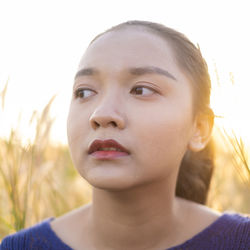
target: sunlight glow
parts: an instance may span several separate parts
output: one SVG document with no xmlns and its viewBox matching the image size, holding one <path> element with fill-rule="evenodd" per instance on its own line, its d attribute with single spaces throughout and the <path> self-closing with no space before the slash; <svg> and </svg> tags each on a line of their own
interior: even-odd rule
<svg viewBox="0 0 250 250">
<path fill-rule="evenodd" d="M 202 52 L 208 63 L 213 84 L 213 88 L 211 104 L 216 114 L 223 117 L 215 119 L 217 124 L 230 130 L 232 129 L 246 140 L 250 141 L 250 123 L 248 107 L 250 107 L 249 88 L 250 77 L 248 67 L 250 38 L 246 36 L 250 19 L 245 2 L 237 1 L 210 1 L 205 3 L 201 1 L 152 1 L 144 2 L 143 9 L 140 2 L 128 0 L 122 3 L 113 0 L 106 3 L 97 0 L 89 2 L 77 1 L 44 1 L 40 2 L 28 1 L 1 1 L 0 6 L 0 26 L 1 34 L 0 57 L 0 93 L 9 77 L 9 82 L 4 111 L 0 110 L 0 136 L 7 136 L 12 128 L 20 127 L 21 138 L 34 138 L 35 124 L 30 124 L 30 119 L 34 110 L 41 112 L 52 96 L 57 95 L 52 107 L 51 116 L 56 118 L 52 130 L 52 141 L 66 143 L 66 121 L 73 79 L 81 55 L 93 37 L 113 25 L 131 19 L 139 19 L 160 22 L 183 32 L 195 43 L 199 43 Z M 215 70 L 215 64 L 219 77 L 218 81 Z M 110 12 L 110 5 L 115 11 Z"/>
</svg>

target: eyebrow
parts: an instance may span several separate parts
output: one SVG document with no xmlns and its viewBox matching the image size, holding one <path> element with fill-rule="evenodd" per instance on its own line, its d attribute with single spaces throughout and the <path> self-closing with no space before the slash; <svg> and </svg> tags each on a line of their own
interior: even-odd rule
<svg viewBox="0 0 250 250">
<path fill-rule="evenodd" d="M 166 70 L 155 66 L 147 66 L 145 67 L 140 67 L 130 68 L 129 70 L 130 74 L 134 75 L 139 76 L 147 74 L 158 74 L 163 75 L 176 81 L 177 81 L 176 77 L 175 77 L 170 73 Z M 76 73 L 75 78 L 75 79 L 81 76 L 90 76 L 98 74 L 98 70 L 94 68 L 83 68 Z"/>
<path fill-rule="evenodd" d="M 134 75 L 140 76 L 146 74 L 158 74 L 163 75 L 176 81 L 177 81 L 176 77 L 175 77 L 166 70 L 158 67 L 152 66 L 148 66 L 146 67 L 141 67 L 131 68 L 130 71 L 131 74 Z"/>
<path fill-rule="evenodd" d="M 98 72 L 96 69 L 92 68 L 84 68 L 80 70 L 76 73 L 75 78 L 76 79 L 77 77 L 84 76 L 89 76 L 97 74 Z"/>
</svg>

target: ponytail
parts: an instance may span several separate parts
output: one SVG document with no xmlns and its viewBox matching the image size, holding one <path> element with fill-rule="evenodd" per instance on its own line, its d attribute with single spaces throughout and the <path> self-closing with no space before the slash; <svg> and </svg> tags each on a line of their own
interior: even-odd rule
<svg viewBox="0 0 250 250">
<path fill-rule="evenodd" d="M 203 150 L 198 152 L 193 152 L 188 150 L 184 156 L 181 164 L 177 181 L 176 191 L 176 195 L 179 197 L 196 202 L 201 204 L 205 204 L 206 202 L 208 192 L 213 171 L 214 165 L 214 152 L 213 141 L 211 140 Z"/>
</svg>

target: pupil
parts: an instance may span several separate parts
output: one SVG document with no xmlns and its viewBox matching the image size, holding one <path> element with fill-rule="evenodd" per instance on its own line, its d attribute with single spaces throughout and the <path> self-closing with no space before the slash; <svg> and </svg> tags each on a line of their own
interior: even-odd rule
<svg viewBox="0 0 250 250">
<path fill-rule="evenodd" d="M 138 87 L 137 89 L 136 87 L 136 93 L 138 94 L 142 94 L 143 90 L 142 92 L 143 88 L 142 87 Z"/>
<path fill-rule="evenodd" d="M 84 91 L 80 91 L 79 95 L 81 96 L 79 97 L 84 97 Z"/>
</svg>

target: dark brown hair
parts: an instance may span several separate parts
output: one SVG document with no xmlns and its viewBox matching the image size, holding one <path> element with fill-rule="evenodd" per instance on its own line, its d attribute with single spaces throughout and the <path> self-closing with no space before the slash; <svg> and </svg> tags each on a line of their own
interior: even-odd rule
<svg viewBox="0 0 250 250">
<path fill-rule="evenodd" d="M 170 45 L 174 52 L 176 61 L 178 65 L 183 71 L 192 83 L 194 87 L 194 105 L 193 109 L 195 114 L 198 112 L 208 113 L 213 119 L 213 113 L 210 107 L 210 94 L 211 84 L 207 64 L 202 55 L 200 49 L 193 44 L 185 35 L 173 29 L 167 27 L 161 24 L 145 21 L 129 21 L 113 27 L 95 37 L 91 43 L 104 34 L 108 32 L 115 31 L 130 27 L 138 27 L 155 34 L 166 40 Z M 183 198 L 203 204 L 205 204 L 209 188 L 214 163 L 213 158 L 213 146 L 211 140 L 202 151 L 196 152 L 187 151 L 183 158 L 180 168 L 176 188 L 176 195 Z"/>
</svg>

